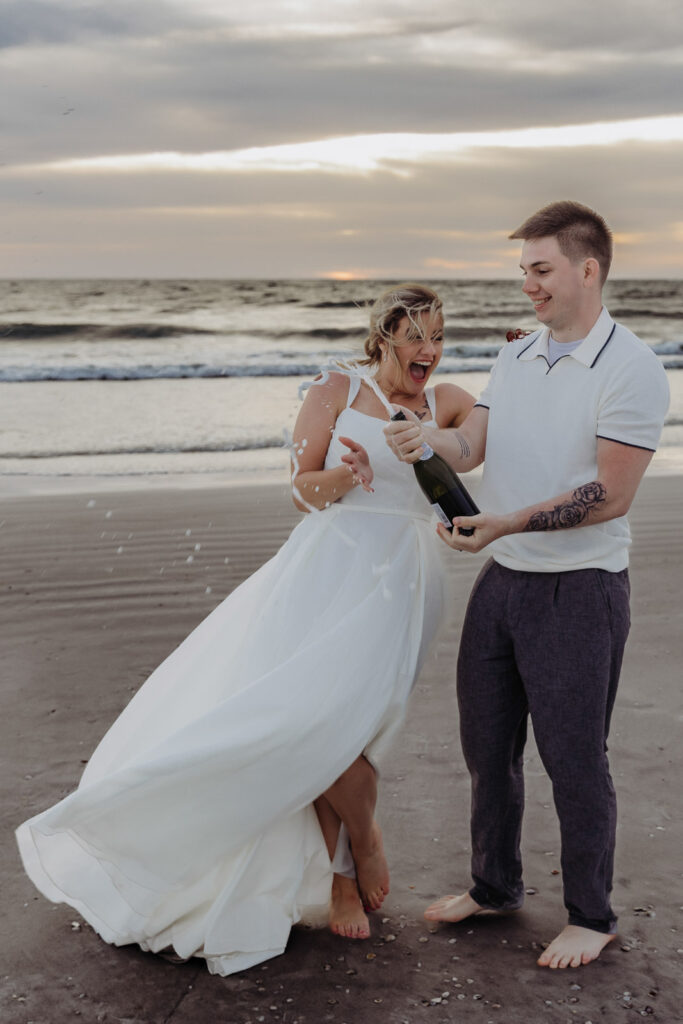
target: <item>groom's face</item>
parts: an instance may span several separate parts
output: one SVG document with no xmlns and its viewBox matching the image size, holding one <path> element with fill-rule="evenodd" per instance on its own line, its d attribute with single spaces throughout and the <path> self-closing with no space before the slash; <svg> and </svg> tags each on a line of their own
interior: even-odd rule
<svg viewBox="0 0 683 1024">
<path fill-rule="evenodd" d="M 523 291 L 533 303 L 537 318 L 543 324 L 555 330 L 565 330 L 581 318 L 584 305 L 587 301 L 587 293 L 584 287 L 584 261 L 573 262 L 561 252 L 556 237 L 550 236 L 545 238 L 524 240 L 520 265 L 525 277 Z"/>
</svg>

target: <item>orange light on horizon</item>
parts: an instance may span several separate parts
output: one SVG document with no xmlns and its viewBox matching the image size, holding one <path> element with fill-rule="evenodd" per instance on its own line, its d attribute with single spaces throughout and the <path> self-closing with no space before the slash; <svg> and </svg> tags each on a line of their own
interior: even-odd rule
<svg viewBox="0 0 683 1024">
<path fill-rule="evenodd" d="M 335 270 L 331 271 L 320 272 L 317 276 L 324 279 L 342 281 L 350 281 L 360 279 L 365 279 L 368 277 L 367 273 L 359 271 L 352 271 Z"/>
</svg>

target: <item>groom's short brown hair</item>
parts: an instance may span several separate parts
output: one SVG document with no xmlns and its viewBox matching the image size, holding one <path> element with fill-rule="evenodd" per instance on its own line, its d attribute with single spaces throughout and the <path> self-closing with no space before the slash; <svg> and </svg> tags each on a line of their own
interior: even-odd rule
<svg viewBox="0 0 683 1024">
<path fill-rule="evenodd" d="M 574 263 L 587 258 L 594 258 L 600 266 L 601 284 L 605 282 L 611 265 L 613 248 L 611 231 L 603 218 L 593 210 L 575 201 L 564 200 L 551 203 L 544 207 L 531 216 L 508 237 L 512 239 L 536 239 L 544 237 L 556 237 L 561 253 Z"/>
</svg>

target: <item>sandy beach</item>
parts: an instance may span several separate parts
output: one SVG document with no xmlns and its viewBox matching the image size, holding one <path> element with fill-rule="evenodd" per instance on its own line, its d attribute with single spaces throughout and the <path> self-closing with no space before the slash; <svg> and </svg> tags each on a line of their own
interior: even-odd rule
<svg viewBox="0 0 683 1024">
<path fill-rule="evenodd" d="M 449 622 L 416 687 L 405 728 L 384 766 L 379 811 L 392 871 L 392 890 L 382 911 L 373 915 L 371 940 L 351 944 L 326 932 L 295 928 L 286 955 L 229 978 L 211 977 L 199 960 L 175 967 L 134 947 L 108 947 L 67 906 L 54 906 L 38 895 L 22 871 L 12 831 L 23 820 L 70 793 L 96 743 L 148 674 L 213 607 L 279 547 L 299 517 L 284 485 L 107 491 L 10 497 L 0 501 L 2 657 L 2 875 L 0 1019 L 6 1024 L 57 1024 L 74 1019 L 111 1024 L 253 1024 L 278 1021 L 282 1024 L 413 1024 L 461 1021 L 501 1024 L 622 1023 L 641 1017 L 666 1024 L 683 1019 L 681 889 L 681 750 L 683 627 L 680 594 L 683 557 L 683 477 L 646 478 L 632 510 L 632 628 L 612 729 L 609 754 L 620 803 L 614 905 L 620 918 L 618 939 L 588 968 L 552 972 L 535 966 L 536 957 L 564 923 L 559 866 L 559 836 L 547 778 L 531 740 L 527 753 L 527 807 L 524 837 L 526 906 L 512 917 L 481 917 L 458 926 L 428 926 L 421 913 L 432 897 L 467 887 L 469 782 L 459 749 L 453 673 L 458 636 L 471 583 L 484 559 L 444 552 L 452 578 L 453 602 Z"/>
</svg>

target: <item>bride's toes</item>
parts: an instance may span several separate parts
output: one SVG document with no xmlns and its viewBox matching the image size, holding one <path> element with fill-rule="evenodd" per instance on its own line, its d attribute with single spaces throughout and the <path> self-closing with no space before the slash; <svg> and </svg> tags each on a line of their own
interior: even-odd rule
<svg viewBox="0 0 683 1024">
<path fill-rule="evenodd" d="M 388 865 L 385 857 L 381 832 L 378 826 L 374 822 L 369 846 L 361 850 L 353 848 L 353 852 L 358 878 L 358 887 L 362 897 L 365 908 L 372 911 L 379 909 L 390 890 L 390 885 Z"/>
<path fill-rule="evenodd" d="M 367 939 L 370 935 L 369 921 L 363 909 L 355 880 L 335 874 L 333 878 L 329 917 L 329 927 L 332 932 L 343 937 L 353 939 Z"/>
<path fill-rule="evenodd" d="M 364 897 L 364 906 L 366 910 L 373 911 L 380 909 L 388 893 L 388 889 L 380 888 L 370 892 L 366 893 Z"/>
</svg>

